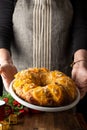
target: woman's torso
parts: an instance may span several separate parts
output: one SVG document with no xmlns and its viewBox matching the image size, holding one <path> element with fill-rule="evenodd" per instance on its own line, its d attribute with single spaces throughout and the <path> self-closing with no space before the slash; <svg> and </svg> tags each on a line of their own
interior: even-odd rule
<svg viewBox="0 0 87 130">
<path fill-rule="evenodd" d="M 57 69 L 58 69 L 65 72 L 66 73 L 67 72 L 67 68 L 69 61 L 69 54 L 68 56 L 69 48 L 66 47 L 70 44 L 69 41 L 69 33 L 72 20 L 73 11 L 69 0 L 18 0 L 16 4 L 13 16 L 13 24 L 15 44 L 15 49 L 13 49 L 13 54 L 12 54 L 14 61 L 15 64 L 19 70 L 21 70 L 30 67 L 45 67 L 52 70 Z"/>
</svg>

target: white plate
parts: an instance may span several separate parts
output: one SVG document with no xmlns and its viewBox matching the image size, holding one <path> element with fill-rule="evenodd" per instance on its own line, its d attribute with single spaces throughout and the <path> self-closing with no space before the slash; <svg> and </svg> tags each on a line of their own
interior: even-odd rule
<svg viewBox="0 0 87 130">
<path fill-rule="evenodd" d="M 31 104 L 25 101 L 16 95 L 16 94 L 13 89 L 13 80 L 10 85 L 9 91 L 12 97 L 17 101 L 23 105 L 29 108 L 42 111 L 48 112 L 52 112 L 63 111 L 73 108 L 75 106 L 77 106 L 75 105 L 79 102 L 80 98 L 80 93 L 78 89 L 77 90 L 78 95 L 77 96 L 76 100 L 70 104 L 65 106 L 59 107 L 44 107 Z"/>
</svg>

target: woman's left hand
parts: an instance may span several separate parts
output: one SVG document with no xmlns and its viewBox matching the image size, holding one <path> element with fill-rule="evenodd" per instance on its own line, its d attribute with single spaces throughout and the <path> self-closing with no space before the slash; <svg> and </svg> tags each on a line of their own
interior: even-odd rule
<svg viewBox="0 0 87 130">
<path fill-rule="evenodd" d="M 81 95 L 81 99 L 82 98 L 86 95 L 87 91 L 87 62 L 85 61 L 80 61 L 82 62 L 78 62 L 75 64 L 74 65 L 72 69 L 72 78 L 75 82 L 80 91 Z"/>
</svg>

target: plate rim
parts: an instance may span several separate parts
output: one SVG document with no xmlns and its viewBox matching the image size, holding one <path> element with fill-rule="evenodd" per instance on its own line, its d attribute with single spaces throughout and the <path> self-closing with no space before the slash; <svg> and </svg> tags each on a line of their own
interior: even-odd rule
<svg viewBox="0 0 87 130">
<path fill-rule="evenodd" d="M 68 110 L 76 106 L 80 99 L 80 93 L 78 88 L 76 88 L 77 90 L 78 95 L 75 101 L 74 101 L 70 104 L 65 106 L 55 107 L 47 107 L 39 106 L 32 104 L 29 103 L 25 101 L 19 97 L 17 95 L 13 90 L 12 88 L 13 86 L 12 87 L 14 79 L 10 84 L 9 88 L 9 92 L 14 99 L 24 106 L 29 108 L 41 111 L 50 112 L 55 112 Z"/>
</svg>

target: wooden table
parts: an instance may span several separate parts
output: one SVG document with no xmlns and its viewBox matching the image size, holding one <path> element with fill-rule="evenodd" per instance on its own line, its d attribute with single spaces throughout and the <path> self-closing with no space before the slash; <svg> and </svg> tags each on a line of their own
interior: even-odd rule
<svg viewBox="0 0 87 130">
<path fill-rule="evenodd" d="M 67 111 L 63 112 L 56 112 L 52 113 L 44 112 L 36 114 L 32 114 L 24 116 L 24 117 L 22 120 L 21 118 L 17 125 L 13 125 L 11 126 L 11 130 L 87 130 L 87 125 L 83 118 L 84 117 L 80 114 L 73 113 L 70 111 Z"/>
</svg>

